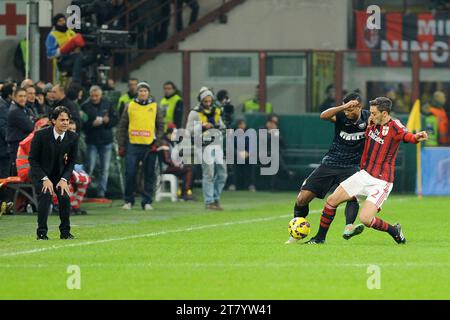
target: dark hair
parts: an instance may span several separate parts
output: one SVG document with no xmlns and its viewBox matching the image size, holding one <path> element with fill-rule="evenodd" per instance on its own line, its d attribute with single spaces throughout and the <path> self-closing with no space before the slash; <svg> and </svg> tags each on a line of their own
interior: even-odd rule
<svg viewBox="0 0 450 320">
<path fill-rule="evenodd" d="M 17 88 L 14 93 L 14 97 L 16 97 L 20 91 L 22 91 L 26 93 L 26 90 L 23 88 Z"/>
<path fill-rule="evenodd" d="M 218 101 L 223 101 L 225 99 L 229 98 L 229 95 L 227 90 L 221 90 L 219 91 L 218 91 L 216 96 Z"/>
<path fill-rule="evenodd" d="M 14 84 L 12 83 L 8 83 L 3 86 L 1 92 L 1 97 L 4 99 L 8 98 L 8 96 L 13 94 L 14 88 Z"/>
<path fill-rule="evenodd" d="M 54 111 L 51 111 L 50 118 L 52 120 L 56 120 L 59 116 L 62 113 L 66 113 L 68 116 L 70 120 L 72 118 L 71 115 L 71 114 L 68 108 L 64 106 L 57 106 L 57 107 L 52 110 Z"/>
<path fill-rule="evenodd" d="M 61 13 L 59 13 L 55 15 L 52 19 L 52 25 L 55 26 L 56 26 L 57 23 L 59 19 L 63 18 L 66 19 L 65 15 Z"/>
<path fill-rule="evenodd" d="M 392 102 L 389 98 L 385 97 L 377 97 L 376 99 L 372 100 L 369 102 L 370 106 L 377 106 L 377 109 L 381 112 L 385 111 L 389 114 L 390 114 L 392 106 Z"/>
<path fill-rule="evenodd" d="M 78 99 L 79 92 L 83 90 L 83 88 L 80 84 L 76 83 L 72 83 L 67 90 L 67 91 L 66 95 L 68 99 L 74 101 Z"/>
<path fill-rule="evenodd" d="M 138 79 L 133 77 L 134 78 L 130 78 L 129 77 L 128 82 L 133 81 L 139 82 L 139 80 Z"/>
<path fill-rule="evenodd" d="M 355 92 L 353 92 L 349 94 L 344 97 L 343 102 L 346 103 L 347 103 L 353 100 L 357 100 L 360 104 L 361 102 L 361 98 L 359 94 Z"/>
<path fill-rule="evenodd" d="M 172 87 L 174 90 L 176 94 L 181 95 L 181 94 L 178 88 L 174 83 L 175 82 L 170 81 L 166 81 L 163 85 L 163 87 L 167 85 L 173 86 Z"/>
<path fill-rule="evenodd" d="M 326 87 L 325 92 L 327 95 L 331 89 L 334 89 L 334 84 L 330 84 Z"/>
</svg>

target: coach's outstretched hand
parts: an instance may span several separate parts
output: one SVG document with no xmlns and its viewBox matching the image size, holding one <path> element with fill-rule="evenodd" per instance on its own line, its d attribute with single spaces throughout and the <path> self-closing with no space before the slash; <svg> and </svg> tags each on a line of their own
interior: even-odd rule
<svg viewBox="0 0 450 320">
<path fill-rule="evenodd" d="M 428 139 L 428 135 L 426 131 L 423 131 L 415 134 L 415 139 L 419 142 L 426 141 Z"/>
</svg>

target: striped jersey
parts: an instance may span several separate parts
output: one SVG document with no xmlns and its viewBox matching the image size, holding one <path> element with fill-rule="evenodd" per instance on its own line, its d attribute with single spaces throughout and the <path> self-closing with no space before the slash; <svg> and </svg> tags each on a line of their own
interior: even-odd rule
<svg viewBox="0 0 450 320">
<path fill-rule="evenodd" d="M 417 143 L 414 134 L 408 132 L 404 125 L 398 120 L 392 119 L 384 125 L 369 125 L 366 131 L 366 139 L 363 154 L 361 159 L 360 168 L 364 170 L 374 177 L 389 182 L 394 182 L 394 173 L 395 163 L 399 148 L 401 142 Z"/>
<path fill-rule="evenodd" d="M 336 114 L 335 131 L 335 136 L 329 150 L 322 160 L 322 164 L 334 167 L 345 168 L 349 168 L 356 167 L 357 169 L 360 163 L 361 157 L 363 151 L 365 139 L 365 133 L 370 113 L 368 110 L 362 110 L 360 118 L 355 122 L 354 122 L 346 117 L 344 112 L 340 112 Z"/>
</svg>

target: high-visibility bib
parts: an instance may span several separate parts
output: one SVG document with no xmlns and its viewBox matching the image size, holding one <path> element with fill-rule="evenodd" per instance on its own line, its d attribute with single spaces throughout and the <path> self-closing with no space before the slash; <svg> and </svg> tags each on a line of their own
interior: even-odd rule
<svg viewBox="0 0 450 320">
<path fill-rule="evenodd" d="M 131 101 L 128 106 L 129 125 L 128 129 L 129 139 L 130 143 L 135 144 L 148 145 L 152 144 L 155 138 L 155 128 L 157 109 L 157 102 L 152 102 L 146 105 L 141 105 L 135 102 L 136 101 Z"/>
<path fill-rule="evenodd" d="M 164 110 L 164 131 L 166 131 L 169 123 L 173 123 L 174 121 L 174 114 L 175 108 L 177 104 L 182 98 L 177 94 L 176 94 L 169 98 L 163 98 L 160 103 L 161 109 Z"/>
</svg>

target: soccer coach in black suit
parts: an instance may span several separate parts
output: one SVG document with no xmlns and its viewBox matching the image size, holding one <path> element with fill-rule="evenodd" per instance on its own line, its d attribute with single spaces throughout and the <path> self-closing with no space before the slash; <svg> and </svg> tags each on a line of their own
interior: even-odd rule
<svg viewBox="0 0 450 320">
<path fill-rule="evenodd" d="M 78 136 L 75 132 L 68 131 L 69 121 L 71 117 L 69 110 L 63 106 L 58 106 L 52 112 L 50 118 L 53 126 L 37 131 L 32 141 L 29 158 L 30 168 L 30 175 L 38 193 L 38 217 L 37 240 L 48 240 L 47 233 L 48 229 L 47 224 L 47 220 L 53 194 L 57 195 L 59 203 L 59 211 L 61 223 L 59 227 L 61 239 L 74 239 L 70 232 L 70 193 L 68 184 L 73 171 L 78 149 Z"/>
</svg>

